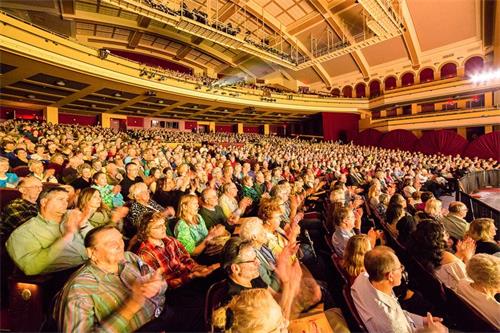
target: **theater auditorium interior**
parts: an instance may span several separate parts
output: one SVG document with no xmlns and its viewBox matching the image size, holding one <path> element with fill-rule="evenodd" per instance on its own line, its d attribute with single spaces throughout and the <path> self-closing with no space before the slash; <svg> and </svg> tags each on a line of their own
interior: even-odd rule
<svg viewBox="0 0 500 333">
<path fill-rule="evenodd" d="M 500 1 L 494 0 L 0 0 L 0 332 L 231 332 L 235 333 L 454 332 L 500 332 L 500 40 Z"/>
</svg>

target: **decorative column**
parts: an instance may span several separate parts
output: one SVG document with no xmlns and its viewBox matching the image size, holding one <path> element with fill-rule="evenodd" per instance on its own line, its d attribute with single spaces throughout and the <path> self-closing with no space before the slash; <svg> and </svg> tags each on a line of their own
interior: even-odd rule
<svg viewBox="0 0 500 333">
<path fill-rule="evenodd" d="M 56 107 L 47 106 L 47 107 L 43 109 L 43 117 L 47 123 L 58 124 L 58 108 Z"/>
</svg>

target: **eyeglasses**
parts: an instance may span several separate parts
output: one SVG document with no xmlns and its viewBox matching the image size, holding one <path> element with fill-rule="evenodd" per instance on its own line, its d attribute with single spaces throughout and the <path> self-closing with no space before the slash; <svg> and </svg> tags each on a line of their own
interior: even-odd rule
<svg viewBox="0 0 500 333">
<path fill-rule="evenodd" d="M 401 270 L 401 272 L 404 272 L 405 270 L 405 266 L 401 264 L 400 267 L 397 268 L 392 270 L 392 271 Z"/>
<path fill-rule="evenodd" d="M 254 263 L 258 261 L 258 259 L 256 256 L 254 259 L 245 261 L 237 261 L 233 263 L 235 264 L 239 264 Z"/>
</svg>

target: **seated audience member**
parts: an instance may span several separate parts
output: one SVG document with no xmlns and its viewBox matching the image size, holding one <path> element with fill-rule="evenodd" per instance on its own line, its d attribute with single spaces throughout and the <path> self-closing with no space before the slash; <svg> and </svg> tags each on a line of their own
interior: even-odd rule
<svg viewBox="0 0 500 333">
<path fill-rule="evenodd" d="M 52 183 L 57 184 L 58 182 L 57 178 L 53 175 L 55 174 L 55 169 L 50 169 L 46 171 L 44 171 L 44 166 L 42 162 L 38 160 L 30 160 L 28 164 L 30 172 L 32 173 L 29 175 L 38 179 L 43 183 Z"/>
<path fill-rule="evenodd" d="M 175 213 L 172 207 L 164 208 L 151 199 L 149 190 L 146 184 L 141 182 L 133 184 L 130 188 L 129 193 L 129 197 L 131 201 L 129 212 L 125 221 L 124 230 L 125 237 L 132 237 L 136 234 L 139 224 L 142 219 L 142 215 L 148 212 L 160 212 L 169 217 L 172 217 Z"/>
<path fill-rule="evenodd" d="M 176 239 L 167 235 L 166 232 L 167 227 L 164 215 L 157 213 L 149 212 L 143 215 L 142 220 L 139 226 L 138 237 L 138 241 L 141 242 L 136 253 L 146 263 L 155 270 L 161 267 L 165 280 L 170 288 L 176 288 L 184 286 L 194 279 L 206 277 L 221 265 L 215 264 L 211 266 L 198 265 L 191 257 L 182 244 Z"/>
<path fill-rule="evenodd" d="M 29 161 L 28 156 L 28 154 L 26 150 L 22 148 L 17 148 L 13 151 L 14 155 L 10 161 L 10 164 L 11 168 L 15 168 L 21 166 L 27 166 Z"/>
<path fill-rule="evenodd" d="M 494 297 L 500 293 L 500 258 L 487 254 L 475 254 L 468 262 L 466 266 L 467 273 L 472 281 L 464 279 L 458 282 L 457 288 L 456 292 L 477 310 L 500 331 L 500 304 Z"/>
<path fill-rule="evenodd" d="M 421 211 L 417 212 L 415 216 L 417 220 L 418 221 L 426 219 L 431 219 L 437 221 L 441 221 L 442 217 L 443 217 L 442 212 L 442 202 L 436 198 L 432 197 L 425 202 L 425 206 L 423 211 Z"/>
<path fill-rule="evenodd" d="M 107 163 L 105 167 L 105 172 L 107 179 L 107 184 L 114 186 L 119 184 L 123 179 L 123 178 L 122 174 L 118 171 L 118 166 L 114 163 Z"/>
<path fill-rule="evenodd" d="M 347 207 L 344 207 L 339 210 L 334 218 L 336 226 L 335 231 L 332 236 L 332 245 L 334 249 L 339 256 L 343 256 L 344 250 L 347 243 L 350 238 L 360 231 L 361 224 L 361 218 L 362 210 L 359 208 L 356 212 L 356 216 L 353 210 Z M 379 233 L 373 229 L 368 230 L 368 236 L 372 243 L 372 247 L 374 246 Z"/>
<path fill-rule="evenodd" d="M 342 266 L 347 274 L 349 278 L 349 282 L 352 284 L 357 277 L 363 272 L 365 271 L 364 262 L 364 258 L 366 253 L 372 249 L 370 241 L 367 235 L 363 234 L 359 234 L 351 237 L 347 243 L 344 253 L 342 262 Z"/>
<path fill-rule="evenodd" d="M 163 206 L 167 206 L 178 207 L 179 201 L 182 196 L 188 193 L 187 189 L 187 185 L 182 189 L 177 189 L 175 180 L 173 178 L 173 170 L 167 170 L 165 177 L 158 179 L 156 190 L 153 196 L 154 200 Z"/>
<path fill-rule="evenodd" d="M 463 239 L 465 235 L 469 228 L 469 223 L 465 219 L 468 210 L 466 206 L 461 202 L 450 202 L 448 209 L 449 213 L 440 220 L 443 225 L 450 236 L 457 240 Z"/>
<path fill-rule="evenodd" d="M 351 288 L 351 293 L 357 310 L 369 333 L 382 332 L 392 332 L 396 333 L 405 332 L 409 333 L 428 325 L 427 318 L 404 311 L 394 295 L 393 288 L 401 284 L 402 275 L 404 267 L 391 249 L 384 246 L 379 246 L 366 253 L 364 260 L 364 264 L 366 271 L 358 276 Z M 434 317 L 433 320 L 440 323 L 441 319 Z"/>
<path fill-rule="evenodd" d="M 352 237 L 347 244 L 342 262 L 342 266 L 347 274 L 351 285 L 355 280 L 361 273 L 365 272 L 364 261 L 365 254 L 372 249 L 370 241 L 367 235 L 360 234 Z M 402 283 L 394 288 L 394 293 L 403 309 L 413 313 L 421 314 L 423 315 L 433 307 L 425 300 L 420 292 L 409 289 L 408 284 L 408 275 L 404 272 L 402 279 Z"/>
<path fill-rule="evenodd" d="M 274 256 L 277 257 L 289 242 L 293 243 L 296 242 L 297 237 L 300 233 L 300 226 L 296 223 L 286 225 L 288 232 L 280 228 L 281 217 L 282 213 L 281 207 L 278 200 L 274 199 L 263 199 L 260 204 L 258 217 L 263 221 L 264 228 L 266 232 L 267 241 L 266 246 L 272 251 Z"/>
<path fill-rule="evenodd" d="M 201 196 L 201 208 L 199 209 L 199 213 L 202 217 L 205 222 L 207 229 L 211 229 L 213 227 L 217 225 L 223 225 L 228 231 L 232 233 L 235 228 L 234 223 L 235 225 L 239 217 L 235 215 L 231 215 L 229 220 L 225 215 L 222 209 L 218 204 L 218 198 L 216 190 L 211 188 L 207 188 L 202 191 Z"/>
<path fill-rule="evenodd" d="M 69 184 L 77 191 L 86 188 L 90 187 L 92 184 L 92 168 L 89 164 L 85 163 L 82 163 L 78 168 L 78 177 L 73 181 Z"/>
<path fill-rule="evenodd" d="M 244 214 L 246 209 L 252 204 L 252 199 L 245 197 L 239 202 L 237 200 L 238 190 L 237 186 L 232 182 L 228 182 L 230 183 L 225 183 L 222 187 L 222 194 L 219 198 L 219 205 L 222 209 L 226 217 L 229 218 L 233 215 L 240 216 Z"/>
<path fill-rule="evenodd" d="M 129 190 L 132 185 L 143 181 L 141 177 L 139 175 L 139 169 L 138 165 L 132 162 L 128 162 L 125 167 L 126 173 L 122 180 L 119 184 L 121 188 L 121 193 L 124 199 L 129 197 Z"/>
<path fill-rule="evenodd" d="M 93 177 L 93 183 L 92 187 L 98 190 L 105 205 L 110 209 L 117 207 L 124 206 L 124 201 L 123 197 L 120 192 L 121 189 L 119 185 L 109 185 L 107 181 L 107 176 L 102 172 L 96 172 Z"/>
<path fill-rule="evenodd" d="M 79 176 L 79 172 L 78 171 L 80 167 L 84 162 L 81 158 L 75 155 L 75 156 L 70 157 L 68 163 L 62 172 L 62 179 L 65 184 L 70 184 L 76 180 Z"/>
<path fill-rule="evenodd" d="M 389 228 L 393 231 L 397 231 L 397 237 L 398 241 L 402 244 L 406 244 L 408 240 L 410 235 L 416 228 L 416 222 L 413 216 L 407 212 L 408 207 L 406 199 L 400 194 L 396 193 L 391 198 L 389 202 L 388 208 L 386 212 L 386 222 L 389 223 Z M 399 215 L 403 213 L 403 217 Z"/>
<path fill-rule="evenodd" d="M 81 212 L 77 210 L 68 211 L 68 193 L 63 187 L 53 187 L 41 193 L 39 197 L 39 211 L 37 216 L 32 218 L 13 231 L 7 241 L 6 246 L 9 255 L 19 268 L 27 275 L 34 275 L 53 272 L 75 267 L 83 263 L 87 258 L 86 252 L 83 245 L 83 239 L 87 232 L 92 228 L 83 217 Z"/>
<path fill-rule="evenodd" d="M 260 277 L 259 269 L 260 265 L 260 262 L 254 249 L 251 243 L 247 242 L 243 242 L 240 238 L 236 237 L 227 242 L 223 252 L 222 260 L 223 268 L 225 271 L 228 278 L 226 281 L 227 285 L 226 287 L 227 293 L 224 298 L 223 304 L 228 303 L 234 296 L 239 294 L 244 290 L 256 288 L 263 288 L 267 290 L 268 286 Z"/>
<path fill-rule="evenodd" d="M 495 238 L 497 231 L 494 220 L 489 218 L 479 218 L 472 221 L 469 227 L 468 236 L 476 241 L 476 253 L 497 254 L 500 250 L 500 246 L 496 243 Z"/>
<path fill-rule="evenodd" d="M 19 180 L 19 177 L 14 173 L 7 172 L 9 171 L 9 161 L 8 159 L 4 157 L 0 157 L 0 188 L 15 188 Z"/>
<path fill-rule="evenodd" d="M 470 238 L 457 242 L 457 252 L 454 254 L 447 250 L 447 245 L 448 237 L 442 224 L 433 220 L 423 220 L 419 222 L 414 233 L 412 234 L 407 247 L 411 255 L 423 264 L 425 268 L 432 270 L 438 279 L 449 288 L 455 289 L 458 281 L 467 277 L 465 268 L 465 264 L 475 252 L 475 246 L 474 241 Z"/>
<path fill-rule="evenodd" d="M 99 191 L 94 188 L 85 188 L 80 193 L 78 197 L 77 206 L 92 227 L 96 227 L 110 223 L 112 223 L 119 229 L 120 229 L 122 221 L 128 213 L 128 208 L 124 207 L 120 207 L 113 210 L 103 204 Z"/>
<path fill-rule="evenodd" d="M 0 238 L 4 243 L 13 231 L 22 224 L 38 214 L 37 204 L 37 200 L 43 187 L 41 182 L 37 179 L 33 177 L 22 178 L 17 187 L 22 197 L 15 199 L 5 206 L 1 215 L 0 232 Z"/>
<path fill-rule="evenodd" d="M 264 289 L 251 289 L 242 291 L 239 295 L 235 296 L 228 305 L 217 310 L 214 314 L 213 322 L 216 327 L 224 328 L 224 332 L 256 333 L 279 332 L 288 332 L 287 328 L 289 324 L 291 301 L 298 288 L 295 284 L 289 283 L 292 286 L 285 289 L 286 291 L 284 299 L 280 301 L 281 307 L 268 290 Z M 292 280 L 297 280 L 294 276 Z"/>
<path fill-rule="evenodd" d="M 426 191 L 422 191 L 421 193 L 420 191 L 420 200 L 418 200 L 416 201 L 414 206 L 415 210 L 420 211 L 424 211 L 426 204 L 427 201 L 434 198 L 434 195 L 430 192 Z M 417 193 L 416 191 L 414 194 L 414 196 L 416 192 Z"/>
<path fill-rule="evenodd" d="M 209 230 L 207 228 L 204 220 L 198 212 L 199 208 L 198 199 L 196 195 L 189 194 L 181 197 L 177 214 L 179 220 L 176 225 L 174 231 L 175 236 L 184 246 L 188 252 L 193 256 L 199 256 L 213 245 L 213 240 L 218 237 L 224 235 L 226 231 L 223 225 L 218 225 Z"/>
<path fill-rule="evenodd" d="M 251 205 L 247 208 L 247 215 L 252 216 L 256 215 L 259 206 L 260 196 L 253 186 L 253 178 L 250 176 L 246 176 L 242 178 L 242 197 L 251 199 L 252 201 Z"/>
<path fill-rule="evenodd" d="M 31 154 L 30 156 L 30 160 L 44 161 L 48 161 L 50 159 L 49 155 L 45 153 L 45 148 L 43 145 L 39 144 L 35 146 L 35 153 Z"/>
<path fill-rule="evenodd" d="M 135 254 L 124 251 L 124 244 L 121 233 L 112 226 L 101 226 L 88 233 L 85 242 L 86 250 L 90 259 L 85 266 L 72 276 L 60 293 L 55 305 L 54 316 L 58 324 L 58 329 L 64 332 L 91 332 L 96 331 L 118 333 L 133 332 L 140 329 L 145 332 L 160 331 L 195 331 L 199 329 L 201 319 L 180 314 L 173 308 L 165 305 L 165 293 L 167 285 L 161 275 L 163 270 L 159 269 L 154 272 Z"/>
<path fill-rule="evenodd" d="M 267 240 L 266 233 L 262 221 L 258 218 L 254 217 L 246 219 L 241 225 L 240 232 L 240 237 L 243 242 L 249 242 L 255 250 L 260 263 L 259 270 L 259 274 L 262 280 L 273 290 L 278 292 L 282 286 L 280 284 L 277 269 L 281 255 L 286 256 L 283 252 L 276 258 L 270 249 L 266 246 Z M 301 269 L 304 274 L 302 276 L 300 292 L 294 302 L 294 316 L 318 304 L 322 298 L 322 292 L 318 284 L 305 267 L 301 264 Z M 290 248 L 295 247 L 295 244 L 290 243 L 285 248 Z"/>
</svg>

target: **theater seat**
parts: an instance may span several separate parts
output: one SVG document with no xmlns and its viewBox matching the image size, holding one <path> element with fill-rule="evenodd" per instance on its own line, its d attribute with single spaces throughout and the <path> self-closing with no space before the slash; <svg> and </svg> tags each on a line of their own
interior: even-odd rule
<svg viewBox="0 0 500 333">
<path fill-rule="evenodd" d="M 208 290 L 206 295 L 205 302 L 204 318 L 205 320 L 206 330 L 209 332 L 215 332 L 215 328 L 212 325 L 212 315 L 213 311 L 221 306 L 224 298 L 227 294 L 227 284 L 226 280 L 222 280 L 213 284 Z"/>
<path fill-rule="evenodd" d="M 31 173 L 28 166 L 19 166 L 12 169 L 13 174 L 14 172 L 17 176 L 21 177 L 25 177 L 29 175 Z"/>
<path fill-rule="evenodd" d="M 346 285 L 343 289 L 343 294 L 348 310 L 343 312 L 345 318 L 351 331 L 354 332 L 368 332 L 357 310 L 351 295 L 351 289 L 350 285 Z"/>
<path fill-rule="evenodd" d="M 459 296 L 452 290 L 446 287 L 445 286 L 446 302 L 446 306 L 450 315 L 456 324 L 458 330 L 466 332 L 499 332 L 487 319 L 466 301 Z"/>
<path fill-rule="evenodd" d="M 4 207 L 10 202 L 16 199 L 21 197 L 21 193 L 16 189 L 4 188 L 0 188 L 0 211 L 3 211 Z"/>
<path fill-rule="evenodd" d="M 12 327 L 12 331 L 23 332 L 30 332 L 39 331 L 45 318 L 49 304 L 47 300 L 49 296 L 47 293 L 47 286 L 51 280 L 51 276 L 47 275 L 43 276 L 36 276 L 30 277 L 26 276 L 21 273 L 15 273 L 9 277 L 9 315 L 11 319 Z"/>
</svg>

